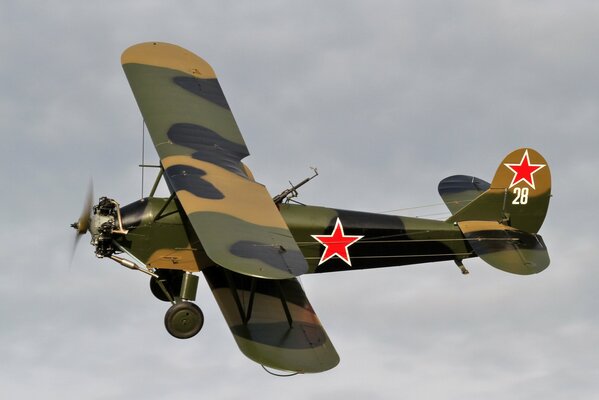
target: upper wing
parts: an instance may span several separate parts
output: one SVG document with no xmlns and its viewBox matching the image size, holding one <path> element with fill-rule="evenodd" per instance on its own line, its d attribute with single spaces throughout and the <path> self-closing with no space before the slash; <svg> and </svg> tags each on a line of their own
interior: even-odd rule
<svg viewBox="0 0 599 400">
<path fill-rule="evenodd" d="M 438 190 L 440 195 L 452 214 L 456 213 L 467 205 L 480 195 L 490 188 L 490 184 L 487 182 L 473 176 L 455 175 L 446 178 L 441 181 L 438 186 Z"/>
<path fill-rule="evenodd" d="M 307 373 L 324 371 L 335 367 L 339 361 L 339 357 L 310 304 L 300 284 L 297 279 L 268 280 L 251 277 L 234 273 L 218 266 L 212 266 L 202 270 L 239 347 L 247 357 L 263 365 L 281 370 Z"/>
<path fill-rule="evenodd" d="M 166 43 L 150 42 L 132 46 L 124 52 L 121 59 L 123 67 L 162 163 L 167 183 L 176 194 L 207 254 L 214 263 L 243 274 L 272 279 L 282 279 L 300 275 L 307 271 L 308 267 L 285 222 L 278 211 L 265 187 L 254 181 L 248 170 L 241 161 L 249 153 L 213 70 L 204 60 L 180 47 Z"/>
</svg>

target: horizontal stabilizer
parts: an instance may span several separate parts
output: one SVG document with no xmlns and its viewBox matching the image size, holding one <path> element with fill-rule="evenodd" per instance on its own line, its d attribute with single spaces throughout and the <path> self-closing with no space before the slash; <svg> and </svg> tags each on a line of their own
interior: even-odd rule
<svg viewBox="0 0 599 400">
<path fill-rule="evenodd" d="M 441 181 L 438 186 L 438 191 L 440 195 L 452 214 L 456 213 L 467 205 L 487 190 L 489 189 L 490 185 L 489 183 L 479 178 L 473 176 L 459 175 L 455 175 L 446 178 Z"/>
<path fill-rule="evenodd" d="M 236 273 L 218 266 L 212 266 L 202 270 L 239 348 L 247 357 L 264 366 L 280 370 L 304 373 L 314 373 L 328 370 L 339 364 L 339 357 L 308 300 L 298 280 L 294 278 L 281 280 L 262 279 Z"/>
<path fill-rule="evenodd" d="M 540 235 L 526 232 L 492 221 L 458 221 L 458 225 L 474 251 L 479 257 L 492 266 L 501 270 L 512 273 L 522 275 L 536 274 L 548 267 L 550 260 L 544 241 Z"/>
</svg>

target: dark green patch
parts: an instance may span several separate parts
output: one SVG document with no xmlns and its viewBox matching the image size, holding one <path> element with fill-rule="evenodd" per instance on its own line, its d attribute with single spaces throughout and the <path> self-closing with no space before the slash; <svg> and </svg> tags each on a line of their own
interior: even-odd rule
<svg viewBox="0 0 599 400">
<path fill-rule="evenodd" d="M 195 159 L 211 163 L 245 178 L 248 178 L 240 161 L 249 154 L 245 145 L 241 145 L 230 141 L 208 128 L 199 125 L 187 123 L 177 123 L 172 125 L 167 134 L 168 139 L 173 143 L 196 150 L 191 156 Z"/>
<path fill-rule="evenodd" d="M 278 269 L 286 269 L 293 273 L 291 266 L 298 265 L 303 267 L 304 261 L 302 253 L 298 251 L 289 251 L 282 248 L 251 241 L 238 241 L 231 246 L 230 251 L 233 255 L 243 258 L 249 258 L 256 259 L 266 264 Z"/>
<path fill-rule="evenodd" d="M 224 288 L 232 288 L 239 291 L 252 292 L 252 286 L 255 293 L 273 297 L 280 298 L 282 292 L 285 300 L 289 303 L 311 311 L 312 309 L 299 282 L 295 279 L 274 280 L 257 278 L 227 270 L 219 266 L 211 266 L 202 270 L 212 290 Z"/>
<path fill-rule="evenodd" d="M 200 169 L 185 165 L 177 165 L 169 167 L 165 170 L 165 174 L 168 178 L 175 191 L 185 190 L 200 198 L 215 200 L 219 200 L 224 198 L 224 195 L 212 184 L 202 178 L 207 173 Z"/>
<path fill-rule="evenodd" d="M 461 241 L 462 237 L 459 230 L 453 229 L 451 225 L 435 221 L 423 221 L 422 229 L 415 231 L 406 230 L 402 217 L 387 215 L 341 210 L 336 210 L 344 228 L 345 235 L 360 235 L 364 237 L 351 245 L 348 249 L 352 265 L 350 266 L 338 257 L 334 257 L 316 267 L 315 272 L 323 272 L 344 271 L 354 269 L 364 269 L 451 260 L 456 258 L 455 251 L 447 244 L 456 239 Z M 331 234 L 337 218 L 333 218 L 323 234 Z M 320 246 L 320 256 L 324 250 L 324 246 Z"/>
<path fill-rule="evenodd" d="M 178 76 L 173 78 L 173 81 L 182 88 L 194 94 L 220 106 L 229 110 L 230 109 L 223 92 L 217 79 L 200 79 L 189 76 Z"/>
</svg>

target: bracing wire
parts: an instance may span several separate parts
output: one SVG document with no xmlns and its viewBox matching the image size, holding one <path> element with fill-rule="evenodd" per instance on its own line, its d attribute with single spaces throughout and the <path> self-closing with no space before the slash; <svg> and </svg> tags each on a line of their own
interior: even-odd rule
<svg viewBox="0 0 599 400">
<path fill-rule="evenodd" d="M 393 213 L 398 212 L 413 210 L 427 208 L 435 207 L 444 205 L 444 203 L 433 203 L 435 204 L 430 204 L 426 205 L 409 207 L 396 209 L 381 211 L 378 213 L 385 214 L 389 214 Z"/>
<path fill-rule="evenodd" d="M 409 207 L 395 209 L 382 211 L 379 211 L 380 214 L 395 214 L 399 212 L 410 211 L 433 208 L 446 205 L 445 203 L 434 203 L 425 205 Z M 438 216 L 451 214 L 447 209 L 446 211 L 433 213 L 424 214 L 412 216 L 414 218 L 438 217 Z M 456 200 L 446 204 L 453 204 L 458 205 L 463 204 L 465 205 L 471 202 L 471 200 Z"/>
<path fill-rule="evenodd" d="M 144 173 L 145 167 L 144 169 L 145 161 L 145 121 L 142 117 L 142 143 L 141 164 L 142 165 L 141 172 L 141 199 L 143 199 L 144 195 Z"/>
</svg>

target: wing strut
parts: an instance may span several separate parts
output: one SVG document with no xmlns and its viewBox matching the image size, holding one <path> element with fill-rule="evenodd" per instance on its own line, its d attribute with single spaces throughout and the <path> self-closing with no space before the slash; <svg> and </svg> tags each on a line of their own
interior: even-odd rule
<svg viewBox="0 0 599 400">
<path fill-rule="evenodd" d="M 173 200 L 177 193 L 173 192 L 170 196 L 166 202 L 156 215 L 154 218 L 153 222 L 155 222 L 161 218 L 165 217 L 174 213 L 179 212 L 176 210 L 171 212 L 165 215 L 162 215 L 168 206 Z"/>
<path fill-rule="evenodd" d="M 241 319 L 244 325 L 248 324 L 251 318 L 253 309 L 257 283 L 258 278 L 250 277 L 251 281 L 250 286 L 250 295 L 247 306 L 247 311 L 243 306 L 240 298 L 238 289 L 232 276 L 232 272 L 228 270 L 225 270 L 225 274 L 231 294 L 232 295 L 238 310 Z M 293 328 L 293 321 L 282 286 L 280 281 L 275 281 L 283 310 L 290 328 Z"/>
<path fill-rule="evenodd" d="M 164 171 L 160 165 L 160 170 L 156 178 L 152 188 L 148 197 L 154 197 L 155 193 L 162 178 L 164 173 Z"/>
<path fill-rule="evenodd" d="M 241 319 L 244 325 L 247 325 L 251 317 L 255 295 L 256 287 L 256 277 L 250 277 L 251 281 L 250 288 L 250 295 L 247 308 L 247 312 L 243 306 L 241 300 L 239 296 L 239 292 L 232 275 L 232 272 L 226 269 L 223 270 L 223 271 L 229 286 L 230 291 L 238 310 Z"/>
<path fill-rule="evenodd" d="M 282 304 L 283 309 L 285 313 L 287 320 L 290 329 L 293 328 L 293 321 L 284 293 L 282 286 L 280 281 L 276 281 L 280 299 Z"/>
</svg>

